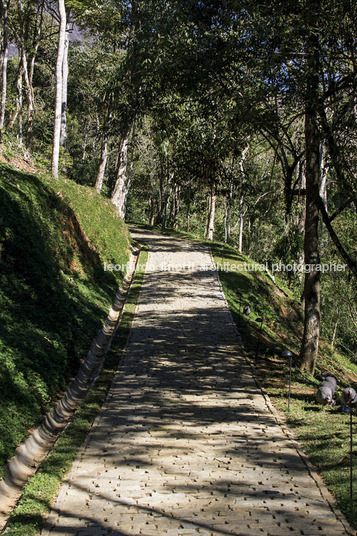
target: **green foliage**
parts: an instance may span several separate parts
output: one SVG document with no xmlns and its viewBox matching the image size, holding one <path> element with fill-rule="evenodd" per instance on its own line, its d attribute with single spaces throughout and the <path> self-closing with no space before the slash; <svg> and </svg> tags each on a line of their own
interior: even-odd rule
<svg viewBox="0 0 357 536">
<path fill-rule="evenodd" d="M 45 176 L 29 175 L 2 165 L 0 169 L 0 266 L 0 296 L 2 305 L 0 313 L 0 386 L 3 402 L 0 409 L 0 458 L 2 466 L 13 453 L 19 441 L 24 439 L 28 431 L 40 418 L 58 392 L 77 369 L 105 315 L 124 272 L 104 272 L 103 262 L 127 263 L 129 253 L 129 236 L 125 225 L 117 219 L 113 208 L 90 189 L 86 189 L 67 180 L 57 181 Z"/>
<path fill-rule="evenodd" d="M 261 263 L 252 261 L 249 257 L 238 253 L 234 248 L 224 245 L 215 243 L 211 245 L 215 261 L 220 269 L 219 274 L 223 289 L 226 295 L 233 317 L 246 341 L 254 348 L 260 339 L 264 339 L 263 347 L 265 352 L 269 353 L 278 349 L 284 349 L 286 345 L 297 352 L 302 328 L 302 319 L 301 308 L 292 297 L 281 280 L 274 284 L 261 267 Z M 242 313 L 245 306 L 250 306 L 251 313 L 248 317 Z M 263 318 L 261 333 L 257 318 Z"/>
</svg>

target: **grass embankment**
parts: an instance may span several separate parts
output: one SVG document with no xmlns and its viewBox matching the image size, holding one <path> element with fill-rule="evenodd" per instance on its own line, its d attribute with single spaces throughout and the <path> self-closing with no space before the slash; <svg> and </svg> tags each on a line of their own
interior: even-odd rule
<svg viewBox="0 0 357 536">
<path fill-rule="evenodd" d="M 9 166 L 0 164 L 0 390 L 1 394 L 0 417 L 0 478 L 4 473 L 4 463 L 13 455 L 18 444 L 26 438 L 30 429 L 37 425 L 68 380 L 77 370 L 81 359 L 86 356 L 90 344 L 108 313 L 108 309 L 123 276 L 122 272 L 104 272 L 102 263 L 126 264 L 130 253 L 129 233 L 125 225 L 118 220 L 111 204 L 96 194 L 93 190 L 65 180 L 56 180 L 47 176 L 24 173 Z"/>
<path fill-rule="evenodd" d="M 56 443 L 47 457 L 42 463 L 38 471 L 25 487 L 21 500 L 13 512 L 5 530 L 6 536 L 36 536 L 43 526 L 46 515 L 49 513 L 53 499 L 60 485 L 63 478 L 69 470 L 100 408 L 103 403 L 116 371 L 125 345 L 135 310 L 136 303 L 139 295 L 148 253 L 143 249 L 139 257 L 138 268 L 129 295 L 121 322 L 98 379 L 86 399 L 81 405 L 69 425 Z"/>
<path fill-rule="evenodd" d="M 255 263 L 232 248 L 218 244 L 210 244 L 216 262 L 227 269 L 219 272 L 222 285 L 234 319 L 243 338 L 248 353 L 254 360 L 259 380 L 263 384 L 276 408 L 285 415 L 287 421 L 302 444 L 307 454 L 336 498 L 339 506 L 354 527 L 357 527 L 357 484 L 352 505 L 350 499 L 350 451 L 349 430 L 350 416 L 339 413 L 339 395 L 345 386 L 357 386 L 357 366 L 345 357 L 332 352 L 330 347 L 322 341 L 315 377 L 300 372 L 293 365 L 290 412 L 288 414 L 287 399 L 289 376 L 289 361 L 281 357 L 282 350 L 290 349 L 296 357 L 299 352 L 302 330 L 302 314 L 301 307 L 280 283 L 278 287 L 263 271 L 250 271 Z M 320 372 L 330 372 L 340 379 L 337 395 L 337 406 L 323 410 L 315 401 L 316 389 L 320 382 L 317 378 Z M 243 306 L 250 305 L 251 312 L 249 316 L 242 314 Z M 357 476 L 357 471 L 354 471 L 354 481 Z M 357 429 L 354 423 L 354 434 Z M 356 454 L 355 446 L 352 453 Z"/>
</svg>

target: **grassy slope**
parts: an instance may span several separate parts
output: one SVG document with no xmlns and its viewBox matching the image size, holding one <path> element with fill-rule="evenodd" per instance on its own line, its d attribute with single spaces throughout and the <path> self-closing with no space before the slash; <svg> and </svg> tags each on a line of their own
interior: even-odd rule
<svg viewBox="0 0 357 536">
<path fill-rule="evenodd" d="M 118 220 L 111 205 L 92 190 L 64 180 L 24 173 L 9 166 L 0 164 L 0 390 L 1 394 L 0 417 L 0 477 L 5 461 L 13 454 L 17 444 L 25 438 L 30 428 L 36 425 L 57 393 L 64 387 L 68 379 L 77 369 L 81 359 L 86 355 L 91 341 L 99 329 L 123 275 L 121 272 L 103 272 L 103 262 L 127 263 L 129 255 L 129 236 L 126 226 Z"/>
<path fill-rule="evenodd" d="M 44 521 L 50 510 L 52 502 L 64 477 L 70 468 L 105 398 L 118 366 L 125 345 L 132 321 L 144 274 L 144 269 L 147 259 L 147 252 L 143 248 L 138 264 L 138 268 L 127 301 L 120 325 L 98 379 L 86 399 L 82 404 L 72 420 L 41 465 L 37 473 L 30 479 L 18 504 L 12 513 L 10 520 L 5 530 L 7 536 L 36 536 L 43 526 Z"/>
<path fill-rule="evenodd" d="M 220 271 L 220 277 L 234 320 L 243 336 L 247 352 L 255 362 L 258 378 L 267 390 L 273 403 L 284 416 L 302 443 L 305 451 L 320 473 L 335 496 L 339 506 L 353 526 L 357 527 L 357 496 L 352 506 L 349 497 L 349 427 L 350 417 L 339 412 L 339 396 L 337 396 L 337 406 L 324 411 L 315 403 L 315 394 L 319 381 L 310 375 L 300 373 L 294 366 L 292 376 L 292 393 L 290 412 L 287 412 L 287 398 L 289 378 L 289 363 L 280 356 L 284 349 L 289 349 L 296 355 L 298 354 L 302 327 L 301 307 L 290 297 L 287 289 L 280 290 L 264 272 L 236 271 L 227 271 Z M 345 387 L 351 385 L 356 388 L 357 380 L 357 365 L 348 361 L 344 356 L 334 354 L 322 340 L 316 375 L 325 371 L 332 372 L 340 381 L 338 393 Z M 216 263 L 239 266 L 252 265 L 252 261 L 231 248 L 214 243 L 211 247 Z M 244 305 L 250 304 L 251 314 L 247 316 L 241 314 Z M 264 319 L 261 331 L 257 318 Z"/>
</svg>

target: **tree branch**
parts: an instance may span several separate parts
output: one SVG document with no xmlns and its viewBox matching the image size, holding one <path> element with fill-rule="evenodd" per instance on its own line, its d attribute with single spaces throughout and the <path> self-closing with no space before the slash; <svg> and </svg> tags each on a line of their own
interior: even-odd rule
<svg viewBox="0 0 357 536">
<path fill-rule="evenodd" d="M 353 275 L 357 278 L 357 264 L 348 254 L 341 243 L 331 224 L 330 219 L 324 204 L 321 198 L 319 198 L 319 209 L 322 216 L 323 221 L 328 231 L 331 238 L 342 258 L 345 261 Z"/>
<path fill-rule="evenodd" d="M 342 213 L 344 209 L 348 207 L 352 202 L 356 202 L 357 198 L 352 198 L 350 197 L 329 217 L 329 221 L 332 222 L 338 215 Z"/>
</svg>

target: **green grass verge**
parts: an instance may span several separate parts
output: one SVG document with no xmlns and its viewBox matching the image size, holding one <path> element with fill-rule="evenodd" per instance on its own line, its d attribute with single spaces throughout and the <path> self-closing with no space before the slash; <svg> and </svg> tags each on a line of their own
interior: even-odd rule
<svg viewBox="0 0 357 536">
<path fill-rule="evenodd" d="M 129 233 L 124 223 L 117 218 L 114 207 L 91 189 L 76 184 L 68 180 L 26 173 L 0 163 L 0 390 L 2 397 L 0 408 L 0 479 L 4 474 L 4 464 L 13 455 L 18 444 L 26 438 L 30 429 L 37 424 L 68 380 L 78 369 L 81 360 L 87 355 L 89 341 L 93 339 L 105 318 L 114 294 L 123 277 L 123 271 L 109 272 L 103 270 L 104 262 L 125 265 L 129 258 L 130 250 Z"/>
<path fill-rule="evenodd" d="M 219 275 L 232 315 L 243 338 L 248 355 L 253 359 L 259 380 L 263 384 L 276 408 L 282 413 L 300 441 L 304 450 L 335 497 L 338 505 L 353 527 L 357 528 L 357 488 L 356 484 L 352 505 L 350 499 L 350 475 L 349 452 L 350 448 L 349 431 L 350 416 L 339 413 L 339 399 L 336 408 L 330 408 L 325 411 L 315 402 L 315 395 L 319 380 L 293 367 L 290 411 L 288 412 L 287 400 L 289 377 L 289 362 L 281 357 L 281 351 L 287 348 L 298 356 L 302 326 L 301 306 L 290 297 L 287 289 L 280 283 L 278 288 L 263 271 L 251 271 L 246 267 L 254 265 L 253 261 L 226 245 L 214 243 L 210 245 L 216 263 L 225 266 L 226 270 L 220 270 Z M 330 371 L 340 379 L 338 393 L 347 385 L 357 385 L 357 366 L 345 357 L 331 351 L 328 345 L 322 341 L 317 366 L 317 372 Z M 252 311 L 248 317 L 241 313 L 245 305 L 250 305 Z M 353 433 L 356 434 L 356 416 L 354 415 Z M 356 483 L 357 470 L 354 469 L 353 478 Z M 357 448 L 353 445 L 353 456 L 356 456 Z M 257 322 L 257 318 L 263 318 L 263 324 Z M 237 266 L 241 266 L 242 270 L 237 270 Z"/>
<path fill-rule="evenodd" d="M 147 252 L 144 248 L 139 257 L 138 268 L 128 298 L 122 320 L 102 369 L 99 377 L 86 399 L 81 405 L 69 425 L 55 444 L 47 458 L 42 462 L 38 471 L 29 481 L 18 504 L 12 513 L 7 526 L 3 532 L 8 536 L 34 536 L 40 531 L 63 478 L 69 470 L 100 408 L 103 403 L 116 371 L 127 339 L 144 275 L 144 269 L 147 259 Z"/>
</svg>

